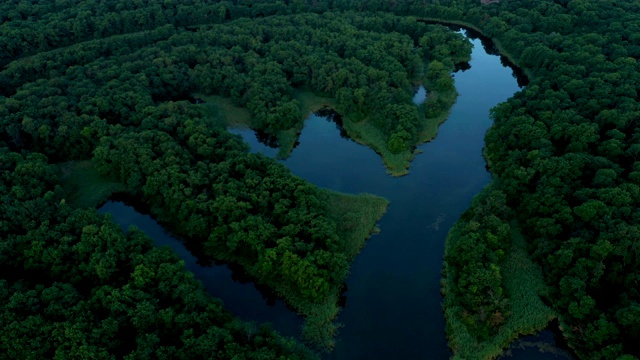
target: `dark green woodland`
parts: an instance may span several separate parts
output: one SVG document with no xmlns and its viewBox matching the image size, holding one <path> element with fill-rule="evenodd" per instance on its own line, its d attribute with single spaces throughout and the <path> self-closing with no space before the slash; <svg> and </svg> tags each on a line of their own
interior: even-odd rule
<svg viewBox="0 0 640 360">
<path fill-rule="evenodd" d="M 467 26 L 492 39 L 498 50 L 526 73 L 529 84 L 490 112 L 494 124 L 485 137 L 485 157 L 494 180 L 450 231 L 444 258 L 444 308 L 453 355 L 479 354 L 477 344 L 543 327 L 549 319 L 543 310 L 527 318 L 536 324 L 509 325 L 522 315 L 522 302 L 540 302 L 560 322 L 563 335 L 577 356 L 586 359 L 633 359 L 640 356 L 640 30 L 640 3 L 633 0 L 504 0 L 486 5 L 472 0 L 385 1 L 341 0 L 178 1 L 174 0 L 36 1 L 0 1 L 0 329 L 0 353 L 9 358 L 200 358 L 268 359 L 315 358 L 310 349 L 265 327 L 255 328 L 232 317 L 184 268 L 178 257 L 135 230 L 125 232 L 93 209 L 116 191 L 144 203 L 161 223 L 178 236 L 200 248 L 207 259 L 237 264 L 257 282 L 270 287 L 307 319 L 302 336 L 310 347 L 328 351 L 335 346 L 337 298 L 352 261 L 365 240 L 347 245 L 346 227 L 332 211 L 331 194 L 297 177 L 276 160 L 250 153 L 240 138 L 227 132 L 219 116 L 193 98 L 196 93 L 225 99 L 249 111 L 252 127 L 284 142 L 282 133 L 299 131 L 307 111 L 295 97 L 300 90 L 331 99 L 331 107 L 363 131 L 358 140 L 378 151 L 393 174 L 405 173 L 416 145 L 424 141 L 429 121 L 445 117 L 456 96 L 451 72 L 457 63 L 469 61 L 470 45 L 461 34 L 419 20 L 431 20 Z M 513 258 L 520 253 L 538 270 L 543 289 L 530 298 L 515 296 Z M 64 170 L 87 163 L 95 173 L 93 184 L 112 184 L 93 201 L 82 202 Z M 359 208 L 368 234 L 386 209 L 386 200 L 369 195 Z M 416 84 L 423 84 L 431 94 L 420 107 L 410 102 Z M 517 286 L 539 288 L 532 274 Z"/>
</svg>

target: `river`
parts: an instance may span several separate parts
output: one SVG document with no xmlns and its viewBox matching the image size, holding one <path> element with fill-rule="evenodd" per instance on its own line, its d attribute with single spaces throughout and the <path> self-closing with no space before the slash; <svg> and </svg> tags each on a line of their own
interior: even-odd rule
<svg viewBox="0 0 640 360">
<path fill-rule="evenodd" d="M 455 85 L 460 95 L 449 116 L 434 140 L 418 147 L 422 152 L 412 162 L 409 175 L 397 178 L 388 176 L 380 157 L 374 151 L 341 136 L 336 124 L 316 115 L 307 118 L 297 146 L 288 159 L 282 161 L 293 173 L 321 187 L 348 193 L 371 193 L 390 199 L 388 211 L 380 222 L 381 233 L 371 238 L 353 264 L 347 281 L 346 304 L 337 321 L 343 324 L 335 351 L 328 358 L 335 359 L 446 359 L 451 356 L 445 337 L 445 323 L 441 308 L 440 281 L 445 238 L 449 229 L 470 204 L 471 200 L 491 179 L 482 156 L 485 132 L 491 125 L 489 110 L 521 89 L 513 72 L 490 48 L 488 53 L 479 39 L 472 39 L 474 47 L 469 67 L 455 73 Z M 154 238 L 157 245 L 170 245 L 185 261 L 186 265 L 205 285 L 211 294 L 223 300 L 226 308 L 244 320 L 273 323 L 276 329 L 286 335 L 298 335 L 302 320 L 286 308 L 281 301 L 264 297 L 252 284 L 242 284 L 226 266 L 201 267 L 180 242 L 170 237 L 150 218 L 119 202 L 108 202 L 99 211 L 111 213 L 116 221 L 124 227 L 134 224 Z M 252 130 L 235 130 L 239 134 L 251 147 L 252 151 L 274 157 L 277 151 L 259 142 Z M 513 359 L 554 359 L 554 353 L 532 357 L 532 351 L 513 350 Z"/>
</svg>

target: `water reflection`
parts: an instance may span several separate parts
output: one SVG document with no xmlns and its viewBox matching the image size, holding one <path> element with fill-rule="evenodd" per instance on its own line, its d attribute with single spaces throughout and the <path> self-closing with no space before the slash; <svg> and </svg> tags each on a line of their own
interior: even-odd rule
<svg viewBox="0 0 640 360">
<path fill-rule="evenodd" d="M 518 67 L 505 56 L 502 55 L 491 39 L 483 35 L 479 32 L 473 29 L 458 25 L 439 21 L 418 19 L 418 21 L 428 24 L 444 25 L 454 31 L 458 32 L 463 31 L 466 36 L 472 40 L 479 40 L 486 53 L 490 55 L 498 56 L 502 65 L 511 69 L 513 77 L 516 79 L 519 87 L 523 87 L 529 84 L 530 81 L 522 69 Z"/>
<path fill-rule="evenodd" d="M 370 241 L 354 262 L 348 282 L 348 304 L 340 314 L 339 321 L 346 326 L 341 330 L 336 350 L 330 355 L 330 359 L 446 359 L 451 357 L 444 332 L 445 324 L 441 311 L 440 278 L 444 240 L 448 230 L 470 203 L 472 197 L 491 180 L 481 153 L 484 143 L 483 135 L 490 125 L 489 109 L 513 95 L 519 88 L 518 83 L 500 59 L 485 52 L 480 39 L 475 39 L 472 59 L 467 70 L 456 74 L 456 88 L 460 95 L 447 121 L 440 127 L 438 137 L 418 148 L 424 152 L 413 161 L 409 176 L 398 178 L 389 177 L 379 156 L 369 148 L 344 139 L 344 134 L 335 116 L 320 112 L 308 118 L 300 135 L 300 145 L 283 163 L 295 174 L 321 187 L 351 193 L 369 192 L 383 196 L 391 201 L 388 211 L 379 224 L 383 232 Z M 540 358 L 537 348 L 511 349 L 513 359 Z M 233 131 L 242 136 L 256 152 L 264 152 L 264 145 L 257 143 L 251 130 Z"/>
<path fill-rule="evenodd" d="M 479 40 L 475 40 L 470 70 L 456 74 L 456 87 L 460 97 L 434 140 L 418 148 L 424 152 L 414 159 L 408 176 L 397 178 L 388 176 L 380 157 L 371 149 L 338 136 L 335 123 L 316 115 L 310 116 L 300 135 L 300 144 L 283 163 L 295 174 L 321 187 L 349 193 L 367 192 L 383 196 L 391 202 L 387 213 L 380 222 L 381 234 L 370 240 L 352 266 L 348 284 L 348 303 L 337 319 L 346 326 L 341 329 L 336 350 L 330 355 L 330 359 L 448 359 L 450 355 L 444 331 L 445 324 L 441 309 L 440 278 L 444 240 L 449 229 L 470 203 L 472 197 L 491 180 L 481 153 L 484 143 L 483 135 L 490 125 L 489 109 L 518 91 L 518 86 L 509 69 L 503 67 L 499 59 L 484 52 Z M 265 153 L 265 146 L 256 141 L 252 130 L 233 130 L 251 145 L 252 151 Z M 487 84 L 491 84 L 491 91 L 487 91 Z"/>
<path fill-rule="evenodd" d="M 266 132 L 262 130 L 255 130 L 255 135 L 257 140 L 261 143 L 272 149 L 276 149 L 279 147 L 279 143 L 277 137 Z M 296 147 L 298 144 L 297 142 Z"/>
<path fill-rule="evenodd" d="M 463 72 L 464 72 L 471 69 L 471 64 L 467 62 L 462 62 L 464 63 L 459 63 L 455 64 L 454 73 Z"/>
<path fill-rule="evenodd" d="M 346 139 L 350 141 L 353 141 L 349 136 L 343 126 L 343 120 L 341 115 L 332 109 L 327 107 L 324 107 L 314 113 L 313 112 L 313 116 L 323 118 L 330 122 L 334 123 L 338 131 L 341 138 Z"/>
</svg>

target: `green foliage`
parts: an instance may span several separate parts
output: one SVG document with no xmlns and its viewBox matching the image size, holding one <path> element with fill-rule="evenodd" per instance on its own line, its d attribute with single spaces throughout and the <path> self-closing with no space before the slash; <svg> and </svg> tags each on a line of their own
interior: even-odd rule
<svg viewBox="0 0 640 360">
<path fill-rule="evenodd" d="M 425 61 L 437 59 L 449 65 L 441 65 L 442 75 L 427 84 L 434 86 L 434 97 L 438 91 L 454 92 L 452 79 L 448 75 L 455 61 L 468 60 L 470 45 L 463 37 L 441 26 L 427 25 L 412 19 L 380 13 L 328 12 L 321 14 L 304 14 L 270 17 L 252 20 L 243 18 L 221 24 L 212 24 L 183 29 L 166 25 L 147 32 L 140 32 L 82 43 L 32 57 L 27 61 L 15 61 L 0 76 L 0 83 L 6 83 L 2 93 L 14 95 L 19 87 L 32 82 L 31 89 L 22 95 L 11 96 L 14 106 L 25 106 L 30 95 L 43 99 L 42 104 L 57 105 L 11 116 L 7 129 L 12 143 L 19 145 L 34 142 L 38 150 L 52 156 L 58 152 L 49 141 L 77 142 L 79 146 L 59 154 L 61 159 L 78 158 L 96 145 L 98 138 L 110 135 L 108 124 L 139 125 L 141 112 L 155 102 L 186 97 L 192 91 L 229 99 L 237 106 L 246 107 L 251 115 L 251 127 L 282 140 L 283 156 L 292 145 L 304 119 L 298 103 L 292 97 L 296 89 L 305 89 L 332 97 L 334 108 L 350 121 L 365 120 L 374 124 L 377 134 L 362 140 L 366 143 L 387 150 L 387 144 L 393 146 L 392 154 L 402 152 L 410 160 L 412 146 L 426 140 L 421 137 L 421 118 L 418 112 L 400 115 L 387 109 L 391 106 L 411 106 L 412 82 L 421 81 Z M 406 132 L 403 146 L 393 137 L 401 124 Z M 85 69 L 102 69 L 98 78 L 89 76 Z M 430 116 L 435 117 L 452 105 L 451 101 Z M 180 24 L 197 23 L 196 18 L 181 20 Z M 420 40 L 425 33 L 432 37 L 429 41 Z M 68 83 L 76 85 L 66 92 Z"/>
<path fill-rule="evenodd" d="M 475 199 L 471 207 L 454 226 L 447 237 L 443 273 L 444 310 L 447 322 L 447 334 L 455 359 L 486 359 L 495 358 L 520 335 L 530 334 L 543 329 L 556 315 L 541 299 L 547 292 L 540 267 L 531 261 L 526 250 L 526 242 L 514 220 L 509 222 L 510 216 L 504 207 L 504 195 L 495 190 L 495 184 L 483 190 Z M 484 250 L 483 263 L 463 262 L 455 258 L 459 256 L 480 256 Z M 500 229 L 507 237 L 498 242 L 499 236 L 492 236 L 491 228 Z M 493 277 L 478 276 L 484 271 L 485 261 L 493 272 Z M 474 297 L 483 285 L 486 292 L 484 296 Z M 503 215 L 496 222 L 493 212 Z M 499 243 L 503 245 L 496 251 L 490 250 Z M 464 278 L 470 279 L 467 285 L 461 284 Z M 471 285 L 476 289 L 474 294 L 468 290 Z M 484 236 L 470 237 L 471 234 L 484 234 Z M 472 237 L 477 243 L 468 243 Z M 463 252 L 460 247 L 466 245 Z"/>
<path fill-rule="evenodd" d="M 272 17 L 253 21 L 215 7 L 213 14 L 242 18 L 225 25 L 214 24 L 223 20 L 215 17 L 204 27 L 184 29 L 172 25 L 190 25 L 207 15 L 199 14 L 188 20 L 189 15 L 208 6 L 187 4 L 184 12 L 164 25 L 140 24 L 131 31 L 116 27 L 112 32 L 125 35 L 96 34 L 93 28 L 79 28 L 69 40 L 37 46 L 40 50 L 55 48 L 80 39 L 101 38 L 19 59 L 31 51 L 27 45 L 22 53 L 14 52 L 7 68 L 0 73 L 3 94 L 0 98 L 0 139 L 13 148 L 46 154 L 51 162 L 60 163 L 64 182 L 63 195 L 71 205 L 82 207 L 94 205 L 114 192 L 123 190 L 147 203 L 158 218 L 179 236 L 189 239 L 203 249 L 205 259 L 238 263 L 260 283 L 270 286 L 310 320 L 307 333 L 328 336 L 317 344 L 332 348 L 338 296 L 348 272 L 353 246 L 342 245 L 335 220 L 329 218 L 325 197 L 316 187 L 296 177 L 274 160 L 248 153 L 246 146 L 236 137 L 215 126 L 221 122 L 213 111 L 181 101 L 198 91 L 232 99 L 234 105 L 248 108 L 254 125 L 272 135 L 286 134 L 302 120 L 301 106 L 294 97 L 294 86 L 334 91 L 338 88 L 326 82 L 338 64 L 350 64 L 345 79 L 361 87 L 373 81 L 397 97 L 404 97 L 409 84 L 403 72 L 414 65 L 419 56 L 411 52 L 413 37 L 376 29 L 360 30 L 346 20 L 365 26 L 367 16 L 335 13 Z M 74 9 L 43 7 L 32 10 L 38 26 L 61 26 L 72 21 Z M 114 0 L 112 9 L 94 9 L 96 22 L 103 16 L 114 16 L 130 26 L 129 10 L 145 15 Z M 135 286 L 147 286 L 148 268 L 133 268 Z M 359 224 L 360 242 L 367 238 L 377 219 L 369 218 Z M 350 38 L 345 33 L 333 49 L 323 42 L 341 29 L 350 30 Z M 152 11 L 158 18 L 171 13 L 173 5 Z M 382 47 L 391 47 L 391 55 L 381 58 L 375 53 Z M 102 276 L 107 276 L 116 263 L 102 263 Z M 388 67 L 399 73 L 390 80 L 383 68 Z M 349 38 L 349 59 L 340 55 Z M 15 22 L 3 24 L 3 30 L 20 22 L 19 15 Z M 46 12 L 54 10 L 61 12 L 45 19 Z"/>
<path fill-rule="evenodd" d="M 120 183 L 100 176 L 93 163 L 89 161 L 73 161 L 59 164 L 60 176 L 64 198 L 68 201 L 70 206 L 78 208 L 93 208 L 105 202 L 112 194 L 125 191 L 124 186 Z"/>
<path fill-rule="evenodd" d="M 134 229 L 125 233 L 109 219 L 99 215 L 92 209 L 71 209 L 61 197 L 55 167 L 47 164 L 47 158 L 40 154 L 21 155 L 0 147 L 0 195 L 2 210 L 0 214 L 0 285 L 0 325 L 4 330 L 0 336 L 0 352 L 10 358 L 113 358 L 166 357 L 182 359 L 203 358 L 225 358 L 295 359 L 316 358 L 310 351 L 266 328 L 257 329 L 254 336 L 248 337 L 244 325 L 222 309 L 220 302 L 207 296 L 201 284 L 185 271 L 183 262 L 167 248 L 155 248 L 149 238 Z"/>
<path fill-rule="evenodd" d="M 461 218 L 456 228 L 447 239 L 444 262 L 445 261 L 446 274 L 451 280 L 453 286 L 447 288 L 446 294 L 456 300 L 447 302 L 447 307 L 454 306 L 465 310 L 459 315 L 468 328 L 479 340 L 485 340 L 499 329 L 510 316 L 509 300 L 504 291 L 501 266 L 505 256 L 511 248 L 511 231 L 508 221 L 508 211 L 504 194 L 498 191 L 488 189 L 477 197 L 469 210 Z"/>
<path fill-rule="evenodd" d="M 139 133 L 128 133 L 116 138 L 105 138 L 96 149 L 94 159 L 101 173 L 117 176 L 119 181 L 126 183 L 131 194 L 142 197 L 151 207 L 153 213 L 176 233 L 201 244 L 207 258 L 238 263 L 251 275 L 284 296 L 288 302 L 306 316 L 311 328 L 317 322 L 328 329 L 313 329 L 330 337 L 319 343 L 332 346 L 335 324 L 331 323 L 338 310 L 335 306 L 339 290 L 347 274 L 350 257 L 355 256 L 343 244 L 335 222 L 327 216 L 330 212 L 325 196 L 314 187 L 289 173 L 284 166 L 260 155 L 248 154 L 245 147 L 238 138 L 223 131 L 204 126 L 201 120 L 183 118 L 169 133 L 156 130 L 146 130 Z M 382 211 L 358 224 L 358 229 L 371 229 L 384 210 L 383 204 Z M 316 315 L 326 304 L 333 304 L 335 311 Z M 167 123 L 153 121 L 156 127 L 162 128 Z M 361 241 L 367 237 L 367 233 L 359 235 Z M 332 317 L 316 319 L 328 314 Z M 172 117 L 180 117 L 175 111 Z M 153 123 L 145 119 L 143 123 Z"/>
<path fill-rule="evenodd" d="M 244 174 L 264 162 L 243 156 L 244 151 L 222 133 L 209 140 L 207 131 L 193 130 L 209 124 L 194 107 L 182 104 L 157 105 L 198 91 L 233 99 L 236 105 L 247 107 L 261 126 L 275 133 L 301 120 L 292 97 L 293 89 L 304 88 L 335 98 L 337 109 L 353 120 L 344 129 L 366 141 L 401 173 L 407 169 L 411 146 L 424 139 L 426 118 L 435 117 L 428 127 L 431 135 L 450 99 L 431 97 L 423 106 L 425 117 L 399 124 L 399 118 L 386 119 L 387 105 L 409 105 L 410 82 L 424 76 L 430 89 L 451 89 L 451 79 L 436 61 L 448 68 L 447 59 L 463 59 L 469 48 L 457 38 L 415 21 L 414 15 L 466 23 L 494 38 L 499 49 L 524 68 L 531 81 L 528 87 L 491 111 L 495 124 L 486 135 L 486 156 L 501 191 L 524 229 L 533 258 L 543 269 L 551 301 L 557 309 L 572 347 L 583 357 L 612 359 L 638 355 L 636 306 L 640 298 L 637 285 L 640 268 L 640 234 L 638 230 L 640 194 L 638 96 L 640 44 L 637 0 L 534 1 L 510 0 L 484 6 L 473 0 L 428 2 L 312 1 L 276 2 L 269 0 L 245 2 L 124 2 L 115 0 L 96 2 L 4 2 L 0 3 L 0 65 L 5 66 L 0 73 L 0 141 L 14 149 L 43 153 L 54 163 L 84 159 L 101 144 L 95 155 L 103 167 L 141 193 L 160 210 L 179 203 L 174 211 L 193 217 L 183 229 L 187 233 L 211 231 L 213 243 L 247 259 L 264 251 L 264 257 L 274 259 L 269 251 L 244 245 L 243 238 L 227 236 L 247 225 L 266 239 L 287 227 L 271 229 L 263 214 L 240 215 L 264 198 L 254 192 L 236 198 L 233 187 L 216 196 L 216 209 L 237 225 L 208 227 L 208 209 L 195 206 L 219 189 L 205 187 L 208 172 L 227 175 L 222 184 L 246 185 L 233 174 Z M 32 184 L 33 174 L 55 172 L 34 154 L 32 163 L 15 168 L 25 178 L 11 190 L 21 206 L 2 205 L 7 218 L 1 225 L 2 230 L 19 235 L 38 228 L 53 205 L 42 199 L 56 195 L 43 184 Z M 461 301 L 486 307 L 488 289 L 506 288 L 495 269 L 481 262 L 464 281 L 483 284 Z M 494 246 L 504 240 L 491 228 L 496 238 L 467 234 L 461 244 L 481 242 L 484 246 L 469 255 L 500 265 Z M 314 262 L 289 249 L 290 272 L 315 272 Z M 293 216 L 315 214 L 315 204 L 302 201 L 317 196 L 303 191 L 295 205 L 280 204 L 284 210 L 301 207 Z M 470 312 L 468 324 L 483 329 L 482 315 Z M 304 280 L 315 288 L 300 296 L 312 297 L 325 286 Z M 226 162 L 214 157 L 234 153 L 242 160 Z M 332 234 L 331 221 L 313 223 Z M 160 189 L 170 182 L 173 190 L 166 199 Z M 27 199 L 32 185 L 43 198 Z M 36 318 L 23 329 L 40 329 Z M 110 163 L 109 153 L 118 154 L 118 164 Z M 208 163 L 191 159 L 209 156 Z M 431 64 L 422 72 L 425 59 Z M 259 238 L 246 237 L 251 244 Z"/>
</svg>

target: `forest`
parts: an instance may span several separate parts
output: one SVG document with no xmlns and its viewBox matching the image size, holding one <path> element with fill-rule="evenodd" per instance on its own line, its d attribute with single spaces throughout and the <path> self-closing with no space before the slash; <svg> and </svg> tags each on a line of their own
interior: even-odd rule
<svg viewBox="0 0 640 360">
<path fill-rule="evenodd" d="M 47 53 L 11 64 L 3 79 L 9 91 L 42 71 L 50 72 L 54 69 L 86 62 L 93 56 L 112 56 L 105 66 L 123 62 L 131 65 L 130 73 L 144 73 L 151 89 L 151 101 L 156 102 L 185 98 L 196 92 L 231 100 L 234 105 L 248 109 L 251 115 L 251 127 L 275 138 L 285 158 L 295 142 L 308 111 L 294 97 L 296 90 L 311 90 L 315 95 L 333 98 L 330 105 L 346 119 L 345 129 L 351 136 L 380 153 L 392 174 L 401 175 L 406 173 L 415 145 L 435 137 L 436 126 L 443 121 L 456 96 L 451 73 L 456 63 L 468 61 L 470 54 L 470 44 L 443 26 L 420 23 L 411 18 L 381 14 L 335 13 L 280 16 L 252 20 L 244 18 L 223 24 L 202 25 L 179 30 L 165 26 L 147 33 L 129 35 L 124 44 L 110 41 L 83 43 L 55 52 L 55 59 L 49 59 Z M 410 101 L 413 93 L 412 83 L 425 83 L 431 92 L 427 101 L 418 108 Z M 127 107 L 112 100 L 99 106 L 100 115 L 130 117 L 117 112 L 106 114 L 108 106 L 123 110 Z M 138 50 L 121 57 L 114 56 L 128 48 Z M 138 97 L 131 97 L 128 101 L 144 106 Z M 98 59 L 92 66 L 102 66 L 104 60 Z M 78 51 L 86 51 L 80 61 Z M 53 130 L 48 136 L 59 137 Z M 96 46 L 104 49 L 93 52 Z"/>
<path fill-rule="evenodd" d="M 541 271 L 545 287 L 541 300 L 557 315 L 570 346 L 581 359 L 633 359 L 640 355 L 640 300 L 640 131 L 640 3 L 630 0 L 508 0 L 485 5 L 473 0 L 407 1 L 166 1 L 38 2 L 11 0 L 0 3 L 0 143 L 2 149 L 2 297 L 7 299 L 2 324 L 17 324 L 16 317 L 39 333 L 43 326 L 74 329 L 90 326 L 96 334 L 78 329 L 76 337 L 40 338 L 44 358 L 56 351 L 89 351 L 106 357 L 150 349 L 165 354 L 193 343 L 206 344 L 202 326 L 172 325 L 152 334 L 133 317 L 144 313 L 144 305 L 169 307 L 171 316 L 195 316 L 225 333 L 209 349 L 188 346 L 201 352 L 228 350 L 222 357 L 262 350 L 264 359 L 305 352 L 266 330 L 255 336 L 240 336 L 242 326 L 205 296 L 164 302 L 160 289 L 140 289 L 128 304 L 91 312 L 99 318 L 87 318 L 87 312 L 55 317 L 55 295 L 80 309 L 108 306 L 100 285 L 131 289 L 146 283 L 132 277 L 144 257 L 128 260 L 134 254 L 156 253 L 139 234 L 126 234 L 88 210 L 69 210 L 56 189 L 55 173 L 47 166 L 71 160 L 92 160 L 102 175 L 124 184 L 127 192 L 148 202 L 162 221 L 172 224 L 180 235 L 197 238 L 210 254 L 237 261 L 266 282 L 286 274 L 281 286 L 299 290 L 289 298 L 302 302 L 322 298 L 345 279 L 350 258 L 340 247 L 336 223 L 327 214 L 323 194 L 270 160 L 251 155 L 240 141 L 215 127 L 205 108 L 177 100 L 197 91 L 227 97 L 253 114 L 252 126 L 277 135 L 300 126 L 304 112 L 294 98 L 296 88 L 334 98 L 336 110 L 385 136 L 381 144 L 390 152 L 409 153 L 420 140 L 421 110 L 410 106 L 411 84 L 422 81 L 433 91 L 452 87 L 449 69 L 468 58 L 469 48 L 456 36 L 440 27 L 415 22 L 418 17 L 467 25 L 492 38 L 499 50 L 528 73 L 530 84 L 491 112 L 494 124 L 486 136 L 485 156 L 494 180 L 451 232 L 445 257 L 447 331 L 468 331 L 467 344 L 494 338 L 517 313 L 509 285 L 509 255 L 522 232 L 522 248 Z M 97 238 L 136 248 L 93 257 L 75 243 Z M 16 354 L 26 348 L 23 324 L 6 342 Z M 155 268 L 177 260 L 167 253 L 157 258 Z M 84 281 L 97 289 L 86 295 L 77 289 Z M 466 344 L 449 342 L 458 357 Z M 331 43 L 331 31 L 350 34 Z M 309 338 L 328 338 L 322 334 L 307 329 Z M 256 178 L 271 179 L 256 189 Z M 108 335 L 95 330 L 111 324 Z M 272 190 L 281 195 L 273 198 L 263 196 Z M 448 104 L 432 104 L 445 113 Z M 171 276 L 189 276 L 177 270 Z"/>
<path fill-rule="evenodd" d="M 527 237 L 528 249 L 534 261 L 541 266 L 548 289 L 544 299 L 559 315 L 565 337 L 579 358 L 614 359 L 640 355 L 637 341 L 640 328 L 638 281 L 640 274 L 639 212 L 640 192 L 638 152 L 640 145 L 638 97 L 640 93 L 638 26 L 639 3 L 630 1 L 536 2 L 506 1 L 500 4 L 470 9 L 458 20 L 467 21 L 498 41 L 504 51 L 531 73 L 531 81 L 527 88 L 492 110 L 494 125 L 487 134 L 485 154 L 498 189 L 504 193 Z"/>
<path fill-rule="evenodd" d="M 21 154 L 2 148 L 0 152 L 0 237 L 2 241 L 0 248 L 0 299 L 3 305 L 0 311 L 1 334 L 0 351 L 4 358 L 20 359 L 37 358 L 93 358 L 97 359 L 134 358 L 177 358 L 315 359 L 315 355 L 292 339 L 282 338 L 271 329 L 241 322 L 224 310 L 221 303 L 210 297 L 191 273 L 185 271 L 183 262 L 168 249 L 154 247 L 150 239 L 138 231 L 123 232 L 118 226 L 92 209 L 74 209 L 63 199 L 55 165 L 49 164 L 46 156 L 37 153 Z"/>
</svg>

